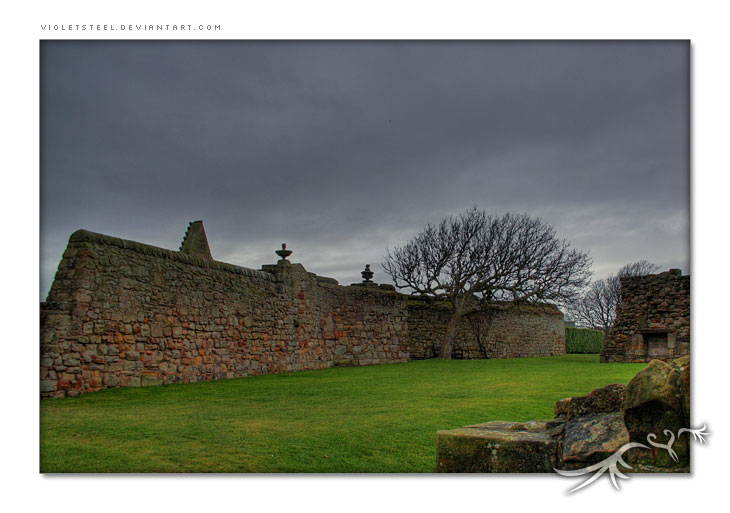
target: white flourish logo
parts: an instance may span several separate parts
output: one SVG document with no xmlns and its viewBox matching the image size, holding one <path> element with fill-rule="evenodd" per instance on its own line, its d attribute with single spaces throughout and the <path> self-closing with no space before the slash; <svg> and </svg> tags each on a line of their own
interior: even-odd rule
<svg viewBox="0 0 730 513">
<path fill-rule="evenodd" d="M 590 485 L 608 471 L 613 486 L 618 490 L 619 486 L 616 478 L 626 479 L 630 478 L 622 473 L 618 465 L 620 464 L 628 469 L 633 468 L 621 458 L 630 449 L 638 448 L 649 449 L 647 445 L 637 442 L 630 442 L 619 448 L 615 453 L 603 460 L 590 466 L 575 470 L 566 470 L 554 469 L 558 474 L 568 477 L 584 476 L 590 474 L 594 474 L 567 493 L 572 493 Z M 672 459 L 676 462 L 680 460 L 672 447 L 675 441 L 675 436 L 673 432 L 667 429 L 662 432 L 669 437 L 669 441 L 665 444 L 655 442 L 657 434 L 651 433 L 647 435 L 647 442 L 652 446 L 666 450 Z M 677 432 L 676 439 L 684 433 L 689 433 L 693 440 L 704 444 L 709 433 L 706 424 L 701 428 L 694 429 L 682 428 Z"/>
</svg>

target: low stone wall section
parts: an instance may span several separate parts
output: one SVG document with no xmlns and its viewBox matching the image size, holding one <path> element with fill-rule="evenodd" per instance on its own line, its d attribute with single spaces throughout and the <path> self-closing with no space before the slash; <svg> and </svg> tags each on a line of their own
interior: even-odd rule
<svg viewBox="0 0 730 513">
<path fill-rule="evenodd" d="M 457 335 L 453 357 L 470 359 L 489 358 L 506 358 L 566 355 L 564 322 L 562 313 L 554 305 L 527 305 L 495 304 L 463 317 L 457 329 Z M 434 358 L 438 353 L 440 343 L 444 338 L 452 310 L 445 303 L 435 303 L 422 299 L 410 299 L 408 305 L 409 339 L 409 350 L 412 359 Z"/>
</svg>

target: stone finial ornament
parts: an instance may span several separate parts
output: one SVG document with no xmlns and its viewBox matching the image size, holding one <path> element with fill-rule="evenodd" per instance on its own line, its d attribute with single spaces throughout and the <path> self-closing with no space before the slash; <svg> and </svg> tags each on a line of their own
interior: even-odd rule
<svg viewBox="0 0 730 513">
<path fill-rule="evenodd" d="M 287 257 L 294 253 L 290 250 L 286 249 L 286 243 L 282 243 L 281 249 L 280 250 L 276 250 L 275 253 L 281 258 L 280 262 L 286 262 Z"/>
<path fill-rule="evenodd" d="M 372 283 L 372 279 L 374 275 L 374 272 L 370 270 L 370 264 L 366 264 L 365 269 L 365 270 L 361 272 L 361 274 L 363 278 L 363 283 Z"/>
</svg>

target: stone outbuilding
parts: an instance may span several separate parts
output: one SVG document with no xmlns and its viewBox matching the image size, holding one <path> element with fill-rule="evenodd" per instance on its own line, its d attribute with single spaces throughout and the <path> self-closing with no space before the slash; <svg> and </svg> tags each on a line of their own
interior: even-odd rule
<svg viewBox="0 0 730 513">
<path fill-rule="evenodd" d="M 622 298 L 614 325 L 603 347 L 600 358 L 601 362 L 647 362 L 653 359 L 669 360 L 690 354 L 690 276 L 682 276 L 680 269 L 671 269 L 660 274 L 621 278 L 621 292 Z"/>
</svg>

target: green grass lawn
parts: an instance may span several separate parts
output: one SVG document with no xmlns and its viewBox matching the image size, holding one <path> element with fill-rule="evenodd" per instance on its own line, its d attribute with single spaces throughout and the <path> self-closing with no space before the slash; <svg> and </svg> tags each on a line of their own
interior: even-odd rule
<svg viewBox="0 0 730 513">
<path fill-rule="evenodd" d="M 40 466 L 42 472 L 432 472 L 436 461 L 436 430 L 495 420 L 552 419 L 555 400 L 585 393 L 611 383 L 627 383 L 645 364 L 598 364 L 598 355 L 569 355 L 561 357 L 458 361 L 428 360 L 398 364 L 301 372 L 200 383 L 110 390 L 75 398 L 40 401 L 41 427 Z"/>
</svg>

